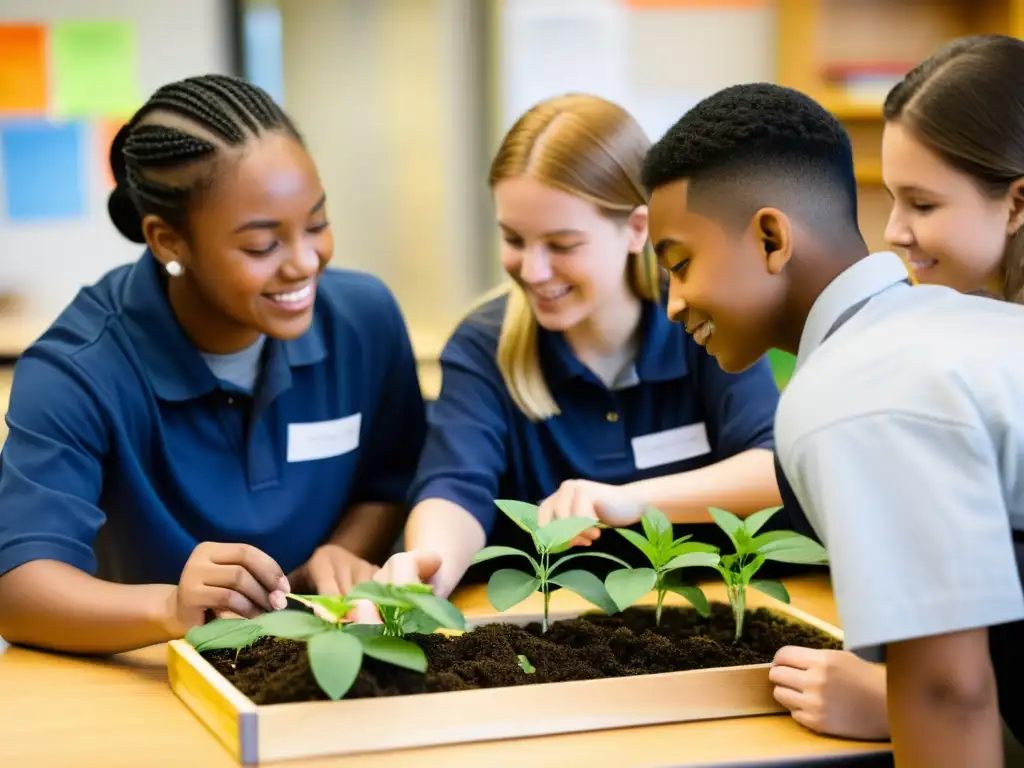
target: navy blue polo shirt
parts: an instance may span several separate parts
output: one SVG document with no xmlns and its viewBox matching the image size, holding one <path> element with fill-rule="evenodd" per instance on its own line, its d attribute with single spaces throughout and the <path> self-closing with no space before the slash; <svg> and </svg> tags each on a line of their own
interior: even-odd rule
<svg viewBox="0 0 1024 768">
<path fill-rule="evenodd" d="M 617 485 L 701 468 L 753 448 L 773 449 L 773 419 L 780 394 L 766 358 L 740 374 L 729 374 L 665 312 L 666 294 L 660 304 L 645 301 L 641 319 L 641 338 L 632 386 L 609 388 L 578 360 L 562 334 L 539 329 L 539 352 L 543 372 L 561 413 L 544 422 L 532 422 L 514 405 L 496 364 L 496 351 L 508 296 L 492 300 L 464 319 L 441 352 L 442 390 L 430 410 L 427 440 L 412 489 L 413 502 L 434 498 L 449 500 L 470 512 L 483 525 L 489 543 L 531 548 L 530 539 L 498 510 L 493 499 L 506 497 L 538 504 L 568 479 L 585 479 Z M 642 554 L 610 530 L 589 550 L 612 552 L 642 566 Z M 677 527 L 677 535 L 694 532 L 703 541 L 725 547 L 727 541 L 708 525 Z M 466 578 L 473 579 L 509 564 L 499 559 L 475 567 Z M 586 567 L 600 572 L 603 560 L 586 560 Z"/>
<path fill-rule="evenodd" d="M 92 574 L 129 583 L 175 583 L 196 544 L 206 541 L 249 543 L 273 557 L 286 573 L 301 565 L 354 505 L 366 501 L 405 502 L 425 434 L 425 413 L 412 349 L 399 308 L 387 288 L 376 277 L 352 271 L 326 270 L 319 279 L 312 327 L 293 341 L 265 340 L 259 379 L 251 395 L 219 380 L 177 323 L 166 297 L 164 277 L 148 250 L 138 262 L 116 269 L 80 293 L 46 333 L 24 353 L 16 365 L 8 415 L 9 435 L 0 457 L 0 575 L 30 560 L 59 560 Z"/>
</svg>

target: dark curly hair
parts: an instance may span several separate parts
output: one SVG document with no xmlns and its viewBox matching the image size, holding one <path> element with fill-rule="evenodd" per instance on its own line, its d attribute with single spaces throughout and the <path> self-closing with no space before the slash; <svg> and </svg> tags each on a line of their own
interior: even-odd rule
<svg viewBox="0 0 1024 768">
<path fill-rule="evenodd" d="M 701 101 L 672 126 L 646 155 L 642 179 L 648 191 L 684 179 L 688 181 L 688 207 L 709 213 L 734 225 L 745 225 L 758 209 L 769 205 L 801 219 L 804 224 L 835 239 L 836 234 L 857 232 L 857 193 L 850 136 L 836 118 L 813 99 L 795 90 L 765 82 L 730 86 Z"/>
<path fill-rule="evenodd" d="M 142 222 L 145 215 L 156 215 L 182 233 L 187 233 L 187 212 L 197 193 L 209 187 L 216 169 L 216 161 L 226 150 L 240 147 L 252 137 L 271 131 L 282 131 L 302 141 L 292 121 L 264 90 L 243 79 L 213 74 L 192 77 L 165 85 L 158 89 L 118 133 L 111 146 L 110 161 L 116 185 L 108 200 L 108 213 L 120 233 L 133 242 L 145 243 Z"/>
</svg>

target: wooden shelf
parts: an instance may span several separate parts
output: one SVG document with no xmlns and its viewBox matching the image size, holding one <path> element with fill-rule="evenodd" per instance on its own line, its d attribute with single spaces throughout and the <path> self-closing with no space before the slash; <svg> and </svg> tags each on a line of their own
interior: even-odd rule
<svg viewBox="0 0 1024 768">
<path fill-rule="evenodd" d="M 841 121 L 865 121 L 882 119 L 882 102 L 859 101 L 840 97 L 821 98 L 820 103 Z"/>
</svg>

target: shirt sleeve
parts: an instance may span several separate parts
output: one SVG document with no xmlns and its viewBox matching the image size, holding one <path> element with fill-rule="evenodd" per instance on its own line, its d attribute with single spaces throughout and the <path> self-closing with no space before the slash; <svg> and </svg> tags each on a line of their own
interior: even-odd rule
<svg viewBox="0 0 1024 768">
<path fill-rule="evenodd" d="M 494 500 L 497 496 L 500 478 L 506 469 L 506 440 L 511 402 L 495 362 L 493 352 L 468 329 L 459 329 L 449 342 L 441 359 L 442 385 L 438 398 L 430 410 L 428 435 L 413 488 L 413 504 L 432 498 L 447 500 L 465 509 L 478 520 L 487 534 L 492 530 L 496 516 Z"/>
<path fill-rule="evenodd" d="M 44 559 L 61 561 L 94 575 L 97 565 L 92 544 L 106 518 L 97 505 L 103 488 L 103 468 L 110 438 L 100 406 L 78 375 L 58 362 L 45 361 L 29 352 L 16 365 L 7 419 L 9 434 L 0 454 L 0 575 L 30 561 Z"/>
<path fill-rule="evenodd" d="M 700 363 L 701 388 L 710 432 L 713 436 L 712 449 L 719 461 L 754 448 L 772 449 L 774 445 L 773 432 L 774 420 L 779 398 L 779 391 L 767 358 L 763 358 L 746 370 L 737 374 L 725 373 L 712 356 L 703 353 L 705 358 Z"/>
<path fill-rule="evenodd" d="M 383 293 L 388 312 L 383 322 L 391 328 L 386 344 L 378 344 L 374 353 L 383 356 L 385 363 L 378 368 L 380 379 L 372 383 L 370 388 L 378 396 L 372 416 L 361 430 L 366 439 L 365 448 L 362 453 L 350 505 L 365 502 L 407 502 L 410 485 L 413 479 L 426 434 L 426 415 L 415 355 L 403 316 L 391 292 L 384 289 Z"/>
<path fill-rule="evenodd" d="M 1024 618 L 1024 604 L 998 461 L 991 439 L 981 427 L 915 414 L 889 411 L 844 419 L 799 437 L 785 462 L 794 490 L 828 550 L 835 597 L 847 647 L 852 651 L 909 639 L 991 626 Z"/>
</svg>

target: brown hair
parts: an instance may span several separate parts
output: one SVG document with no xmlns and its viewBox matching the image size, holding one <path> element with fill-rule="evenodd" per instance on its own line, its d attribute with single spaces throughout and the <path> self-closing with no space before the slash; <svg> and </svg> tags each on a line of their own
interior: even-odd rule
<svg viewBox="0 0 1024 768">
<path fill-rule="evenodd" d="M 883 110 L 885 121 L 898 122 L 952 167 L 972 178 L 981 192 L 995 199 L 1005 195 L 1011 183 L 1024 175 L 1024 41 L 1001 35 L 980 35 L 959 38 L 949 43 L 911 71 L 888 93 Z M 1024 237 L 1019 231 L 1008 238 L 1002 262 L 1002 299 L 1024 304 Z"/>
<path fill-rule="evenodd" d="M 522 115 L 506 134 L 491 165 L 489 183 L 492 188 L 501 180 L 526 176 L 595 204 L 603 214 L 625 222 L 633 210 L 648 203 L 641 181 L 642 162 L 651 143 L 637 122 L 622 107 L 593 95 L 570 94 L 541 102 Z M 514 284 L 510 290 L 498 346 L 497 363 L 514 402 L 532 420 L 542 420 L 558 414 L 558 408 L 541 373 L 537 344 L 537 325 L 523 291 Z M 632 290 L 643 300 L 658 301 L 660 297 L 660 271 L 649 243 L 641 253 L 629 254 L 628 277 Z"/>
</svg>

